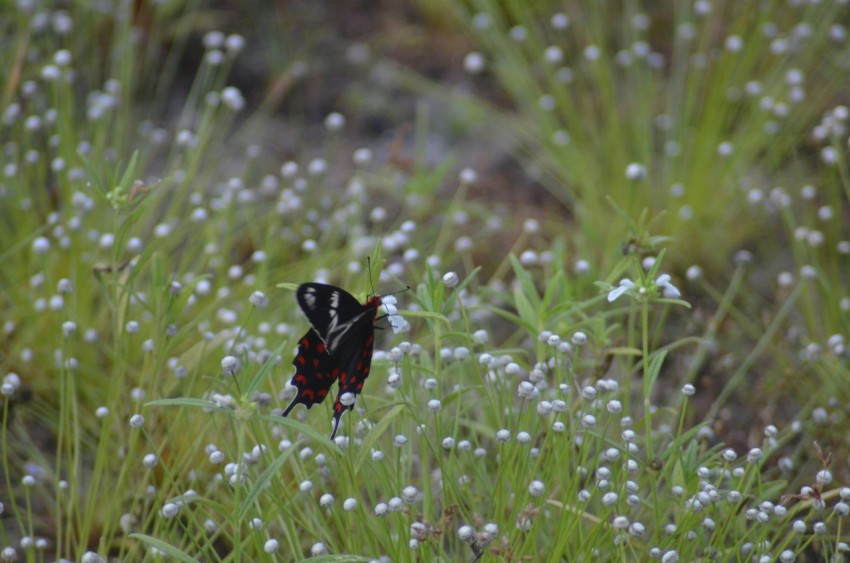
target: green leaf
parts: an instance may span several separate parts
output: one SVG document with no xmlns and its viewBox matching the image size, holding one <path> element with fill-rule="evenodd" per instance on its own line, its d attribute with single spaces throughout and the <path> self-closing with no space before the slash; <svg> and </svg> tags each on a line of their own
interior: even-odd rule
<svg viewBox="0 0 850 563">
<path fill-rule="evenodd" d="M 397 313 L 403 317 L 416 318 L 424 318 L 439 321 L 448 326 L 449 324 L 449 320 L 445 315 L 431 311 L 415 310 L 401 310 Z"/>
<path fill-rule="evenodd" d="M 191 398 L 171 398 L 167 399 L 160 399 L 148 402 L 143 405 L 146 407 L 180 407 L 205 408 L 215 410 L 230 410 L 228 409 L 223 409 L 213 402 L 205 399 Z"/>
<path fill-rule="evenodd" d="M 229 512 L 222 503 L 213 500 L 209 498 L 196 493 L 186 494 L 178 495 L 168 498 L 167 502 L 202 505 L 206 507 L 210 507 L 217 514 L 224 516 L 228 516 Z"/>
<path fill-rule="evenodd" d="M 158 291 L 164 289 L 165 285 L 165 278 L 162 253 L 157 252 L 152 255 L 152 269 L 153 285 Z"/>
<path fill-rule="evenodd" d="M 607 292 L 617 286 L 620 279 L 628 276 L 624 276 L 624 274 L 634 262 L 634 256 L 627 256 L 618 261 L 618 262 L 611 270 L 605 281 L 608 283 L 607 290 L 604 286 L 600 286 L 600 282 L 594 282 L 598 287 L 602 287 Z"/>
<path fill-rule="evenodd" d="M 536 326 L 527 322 L 519 316 L 496 307 L 486 306 L 488 310 L 514 324 L 521 326 L 526 329 L 527 332 L 534 333 Z"/>
<path fill-rule="evenodd" d="M 533 302 L 533 307 L 539 310 L 541 305 L 541 300 L 533 280 L 531 276 L 525 268 L 524 268 L 515 255 L 511 254 L 509 258 L 513 269 L 524 295 L 530 303 Z"/>
<path fill-rule="evenodd" d="M 641 356 L 643 352 L 639 349 L 634 347 L 624 347 L 616 347 L 610 348 L 606 351 L 611 355 L 634 356 Z"/>
<path fill-rule="evenodd" d="M 683 444 L 691 441 L 700 430 L 709 424 L 708 422 L 703 422 L 688 430 L 681 435 L 675 438 L 659 456 L 662 460 L 666 460 L 672 455 L 678 452 Z"/>
<path fill-rule="evenodd" d="M 266 415 L 262 415 L 255 418 L 262 420 L 285 426 L 296 432 L 302 433 L 319 442 L 328 449 L 328 453 L 336 455 L 341 455 L 339 448 L 329 439 L 329 435 L 322 433 L 311 427 L 288 417 Z M 328 429 L 330 432 L 330 425 Z"/>
<path fill-rule="evenodd" d="M 369 277 L 368 284 L 369 293 L 371 294 L 375 293 L 373 276 L 377 274 L 379 276 L 383 266 L 382 249 L 382 242 L 379 237 L 369 259 L 369 267 L 366 272 Z"/>
<path fill-rule="evenodd" d="M 251 509 L 254 502 L 264 489 L 271 478 L 278 475 L 281 467 L 295 452 L 295 448 L 288 448 L 285 452 L 278 456 L 263 472 L 254 483 L 250 490 L 243 500 L 239 513 L 239 521 L 244 520 L 249 510 Z"/>
<path fill-rule="evenodd" d="M 650 361 L 647 373 L 645 376 L 644 388 L 644 392 L 648 392 L 653 389 L 662 366 L 667 354 L 667 350 L 661 350 L 653 354 L 650 354 Z"/>
<path fill-rule="evenodd" d="M 661 266 L 663 264 L 663 260 L 666 253 L 666 249 L 662 249 L 659 253 L 652 265 L 647 275 L 648 278 L 655 279 L 658 277 Z"/>
<path fill-rule="evenodd" d="M 526 326 L 531 327 L 530 332 L 535 332 L 540 325 L 540 320 L 533 306 L 520 288 L 516 288 L 513 295 L 516 308 L 519 315 Z"/>
<path fill-rule="evenodd" d="M 134 181 L 136 175 L 135 171 L 137 164 L 140 151 L 136 150 L 131 157 L 130 161 L 125 170 L 119 183 L 119 185 L 123 191 L 127 191 L 131 186 Z"/>
<path fill-rule="evenodd" d="M 136 539 L 152 547 L 153 547 L 175 559 L 187 563 L 196 563 L 197 559 L 191 556 L 179 549 L 158 539 L 147 535 L 137 533 L 133 533 L 129 535 L 129 537 Z"/>
<path fill-rule="evenodd" d="M 563 271 L 557 271 L 547 284 L 542 300 L 542 310 L 548 310 L 555 304 L 559 304 L 563 305 L 562 300 L 565 300 L 566 286 L 566 279 Z"/>
<path fill-rule="evenodd" d="M 108 189 L 105 181 L 101 177 L 94 165 L 87 155 L 81 152 L 77 152 L 78 155 L 83 163 L 89 177 L 92 178 L 92 181 L 83 183 L 85 186 L 90 188 L 95 188 L 101 197 L 106 197 L 108 193 Z"/>
</svg>

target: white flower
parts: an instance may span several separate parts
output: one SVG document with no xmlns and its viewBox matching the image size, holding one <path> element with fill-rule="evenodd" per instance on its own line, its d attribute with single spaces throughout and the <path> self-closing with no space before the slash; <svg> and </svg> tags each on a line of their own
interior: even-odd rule
<svg viewBox="0 0 850 563">
<path fill-rule="evenodd" d="M 529 484 L 528 490 L 531 495 L 535 497 L 540 496 L 544 492 L 545 486 L 543 482 L 538 480 L 534 480 Z"/>
<path fill-rule="evenodd" d="M 483 55 L 477 52 L 470 52 L 464 57 L 463 66 L 466 71 L 471 74 L 477 74 L 483 71 L 486 64 Z"/>
<path fill-rule="evenodd" d="M 475 183 L 477 179 L 477 173 L 474 169 L 470 168 L 465 168 L 460 171 L 459 178 L 460 182 L 467 185 Z"/>
<path fill-rule="evenodd" d="M 826 470 L 820 470 L 816 475 L 816 482 L 820 484 L 830 484 L 832 481 L 832 475 L 830 471 Z"/>
<path fill-rule="evenodd" d="M 618 286 L 608 292 L 608 301 L 612 302 L 627 293 L 636 288 L 638 293 L 642 296 L 646 291 L 645 287 L 640 287 L 634 282 L 627 278 L 621 279 Z M 671 278 L 669 274 L 661 274 L 655 281 L 656 286 L 664 289 L 664 297 L 673 298 L 677 298 L 681 296 L 680 291 L 670 282 Z"/>
<path fill-rule="evenodd" d="M 267 296 L 261 291 L 254 291 L 249 298 L 249 302 L 253 305 L 258 308 L 265 308 L 268 304 L 269 301 Z"/>
<path fill-rule="evenodd" d="M 671 278 L 669 274 L 661 274 L 656 280 L 656 285 L 665 289 L 665 296 L 668 296 L 672 298 L 677 298 L 681 296 L 680 292 L 670 281 Z"/>
<path fill-rule="evenodd" d="M 398 313 L 398 309 L 396 305 L 397 302 L 394 296 L 387 296 L 380 299 L 386 313 L 387 320 L 394 333 L 407 332 L 410 328 L 408 321 Z"/>
<path fill-rule="evenodd" d="M 620 279 L 619 285 L 608 293 L 608 301 L 613 302 L 631 289 L 635 287 L 635 283 L 628 278 Z"/>
<path fill-rule="evenodd" d="M 242 110 L 245 105 L 245 101 L 241 93 L 238 88 L 230 86 L 223 89 L 221 93 L 222 100 L 227 107 L 232 110 L 237 112 Z"/>
<path fill-rule="evenodd" d="M 471 526 L 465 525 L 458 528 L 458 535 L 461 540 L 465 542 L 472 540 L 474 532 Z"/>
<path fill-rule="evenodd" d="M 163 505 L 161 511 L 161 515 L 167 519 L 173 518 L 177 513 L 179 509 L 178 505 L 174 503 L 167 503 Z"/>
<path fill-rule="evenodd" d="M 633 181 L 637 181 L 645 179 L 647 175 L 647 170 L 645 166 L 639 163 L 635 163 L 633 162 L 628 165 L 625 172 L 627 179 Z"/>
<path fill-rule="evenodd" d="M 326 116 L 325 125 L 328 130 L 333 132 L 341 130 L 345 125 L 346 120 L 344 116 L 340 113 L 336 112 L 332 112 Z"/>
<path fill-rule="evenodd" d="M 226 37 L 225 42 L 225 46 L 229 52 L 234 53 L 234 54 L 240 52 L 244 47 L 245 42 L 244 38 L 240 35 L 236 34 L 231 34 Z"/>
<path fill-rule="evenodd" d="M 416 487 L 412 486 L 406 486 L 402 491 L 402 497 L 403 501 L 409 504 L 415 502 L 418 491 Z"/>
</svg>

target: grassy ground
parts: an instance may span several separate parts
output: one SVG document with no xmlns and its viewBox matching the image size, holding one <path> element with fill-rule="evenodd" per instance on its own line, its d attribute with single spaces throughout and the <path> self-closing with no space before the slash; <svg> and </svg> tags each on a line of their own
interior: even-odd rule
<svg viewBox="0 0 850 563">
<path fill-rule="evenodd" d="M 0 139 L 0 560 L 362 561 L 845 561 L 848 553 L 850 367 L 846 342 L 850 332 L 850 178 L 847 167 L 849 42 L 844 2 L 555 2 L 426 0 L 406 6 L 118 1 L 62 5 L 22 0 L 4 5 L 0 26 Z M 333 282 L 363 301 L 372 293 L 397 292 L 399 333 L 379 319 L 371 377 L 331 442 L 331 402 L 279 416 L 294 395 L 292 359 L 309 322 L 296 305 L 294 289 L 306 281 Z"/>
</svg>

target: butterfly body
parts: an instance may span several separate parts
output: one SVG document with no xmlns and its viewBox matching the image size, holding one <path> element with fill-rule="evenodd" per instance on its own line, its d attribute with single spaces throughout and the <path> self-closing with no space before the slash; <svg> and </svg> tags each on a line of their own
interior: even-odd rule
<svg viewBox="0 0 850 563">
<path fill-rule="evenodd" d="M 298 389 L 296 395 L 282 414 L 286 417 L 297 404 L 304 404 L 308 409 L 324 400 L 334 382 L 339 380 L 339 391 L 334 405 L 332 439 L 336 434 L 342 414 L 346 409 L 353 410 L 353 399 L 346 407 L 341 400 L 344 394 L 351 393 L 355 398 L 362 390 L 364 381 L 369 375 L 374 345 L 374 325 L 382 297 L 375 295 L 362 304 L 348 292 L 331 285 L 315 283 L 307 283 L 299 286 L 296 293 L 298 303 L 312 326 L 299 341 L 298 350 L 293 361 L 296 371 L 290 383 Z"/>
</svg>

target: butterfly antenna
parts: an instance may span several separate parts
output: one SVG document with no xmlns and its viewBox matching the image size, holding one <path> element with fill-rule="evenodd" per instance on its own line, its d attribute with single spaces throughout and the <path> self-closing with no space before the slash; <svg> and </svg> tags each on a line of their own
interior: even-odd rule
<svg viewBox="0 0 850 563">
<path fill-rule="evenodd" d="M 382 297 L 385 297 L 402 293 L 407 292 L 405 291 L 409 291 L 412 289 L 410 287 L 406 285 L 404 289 L 398 290 L 390 293 L 384 294 L 383 293 Z"/>
</svg>

